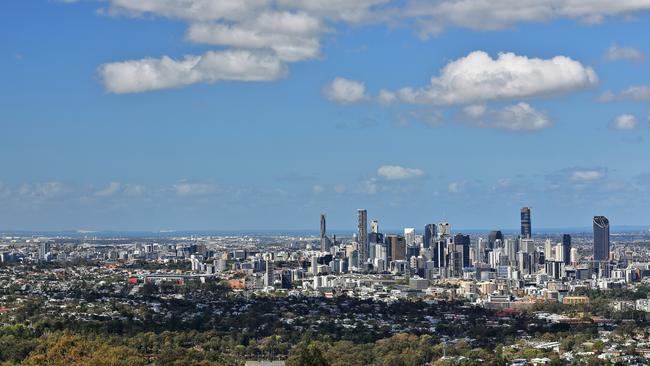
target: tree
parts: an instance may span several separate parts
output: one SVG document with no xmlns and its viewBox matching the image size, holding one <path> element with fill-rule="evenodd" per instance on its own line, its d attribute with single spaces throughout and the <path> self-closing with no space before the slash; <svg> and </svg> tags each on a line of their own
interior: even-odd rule
<svg viewBox="0 0 650 366">
<path fill-rule="evenodd" d="M 308 344 L 301 342 L 293 349 L 286 363 L 287 366 L 330 366 L 329 362 L 325 359 L 321 351 L 315 343 Z"/>
</svg>

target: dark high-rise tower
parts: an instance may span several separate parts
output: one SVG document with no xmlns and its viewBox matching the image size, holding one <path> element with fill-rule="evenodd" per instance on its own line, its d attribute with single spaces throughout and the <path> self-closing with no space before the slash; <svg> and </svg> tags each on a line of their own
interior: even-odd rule
<svg viewBox="0 0 650 366">
<path fill-rule="evenodd" d="M 436 239 L 436 228 L 437 228 L 436 224 L 427 224 L 425 226 L 423 242 L 423 246 L 424 248 L 428 248 L 433 247 L 433 245 Z"/>
<path fill-rule="evenodd" d="M 609 259 L 610 239 L 609 223 L 608 219 L 604 216 L 594 216 L 593 221 L 593 234 L 594 238 L 593 257 L 594 261 L 606 261 Z"/>
<path fill-rule="evenodd" d="M 363 209 L 358 209 L 358 232 L 359 254 L 359 261 L 361 269 L 364 269 L 368 258 L 368 244 L 367 221 L 367 210 Z"/>
<path fill-rule="evenodd" d="M 469 249 L 470 249 L 470 235 L 457 234 L 454 238 L 454 242 L 455 248 L 461 255 L 462 261 L 462 268 L 470 267 Z"/>
<path fill-rule="evenodd" d="M 504 237 L 502 233 L 503 232 L 496 230 L 498 231 L 491 231 L 488 235 L 488 249 L 490 249 L 491 250 L 495 248 L 495 243 L 496 245 L 497 240 L 501 240 L 502 245 L 503 243 Z"/>
<path fill-rule="evenodd" d="M 571 261 L 570 255 L 571 251 L 571 235 L 567 234 L 564 234 L 562 240 L 563 255 L 564 263 L 568 265 Z"/>
<path fill-rule="evenodd" d="M 321 251 L 326 252 L 330 250 L 329 246 L 329 239 L 326 235 L 326 218 L 325 214 L 321 214 L 320 219 L 320 237 Z"/>
<path fill-rule="evenodd" d="M 523 207 L 521 210 L 521 236 L 524 238 L 531 238 L 532 236 L 531 219 L 531 212 L 530 207 Z"/>
<path fill-rule="evenodd" d="M 321 239 L 325 237 L 326 235 L 326 218 L 325 214 L 321 214 L 320 217 L 320 237 Z"/>
</svg>

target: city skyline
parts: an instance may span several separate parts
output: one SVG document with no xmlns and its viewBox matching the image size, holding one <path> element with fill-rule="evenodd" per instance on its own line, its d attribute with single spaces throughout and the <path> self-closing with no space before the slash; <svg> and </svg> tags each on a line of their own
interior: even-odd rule
<svg viewBox="0 0 650 366">
<path fill-rule="evenodd" d="M 619 225 L 650 226 L 650 167 L 641 158 L 650 154 L 648 112 L 650 81 L 646 35 L 650 6 L 641 2 L 573 8 L 570 1 L 538 5 L 526 17 L 497 2 L 484 10 L 476 0 L 453 12 L 455 1 L 447 0 L 427 11 L 418 0 L 329 3 L 284 1 L 251 3 L 236 9 L 207 8 L 204 1 L 145 3 L 131 0 L 87 1 L 5 1 L 0 6 L 3 82 L 0 86 L 0 117 L 5 138 L 0 147 L 0 207 L 0 230 L 276 230 L 312 228 L 313 217 L 327 211 L 329 228 L 352 228 L 349 213 L 362 206 L 382 217 L 386 227 L 417 227 L 442 219 L 470 228 L 518 228 L 520 219 L 511 213 L 526 205 L 537 211 L 532 228 L 590 227 L 592 215 L 604 215 Z"/>
</svg>

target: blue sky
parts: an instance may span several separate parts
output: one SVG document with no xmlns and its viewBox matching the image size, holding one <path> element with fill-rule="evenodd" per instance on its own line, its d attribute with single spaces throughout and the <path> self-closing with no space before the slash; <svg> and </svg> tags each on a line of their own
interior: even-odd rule
<svg viewBox="0 0 650 366">
<path fill-rule="evenodd" d="M 614 225 L 649 225 L 650 162 L 649 131 L 650 93 L 649 2 L 638 0 L 622 4 L 591 0 L 552 0 L 546 6 L 530 7 L 523 1 L 442 0 L 435 2 L 371 0 L 342 1 L 241 0 L 184 0 L 36 1 L 0 2 L 0 124 L 3 138 L 0 144 L 0 229 L 168 230 L 316 229 L 321 211 L 328 214 L 329 228 L 354 229 L 356 209 L 363 207 L 385 227 L 396 228 L 446 220 L 461 228 L 517 228 L 520 206 L 532 206 L 534 227 L 589 227 L 592 215 L 607 215 Z"/>
</svg>

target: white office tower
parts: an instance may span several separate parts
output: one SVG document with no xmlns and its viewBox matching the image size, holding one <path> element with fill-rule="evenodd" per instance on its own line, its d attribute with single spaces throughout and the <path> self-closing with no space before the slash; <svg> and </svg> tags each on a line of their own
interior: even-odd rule
<svg viewBox="0 0 650 366">
<path fill-rule="evenodd" d="M 378 220 L 372 220 L 371 223 L 371 233 L 379 233 L 379 225 Z"/>
<path fill-rule="evenodd" d="M 547 239 L 545 242 L 545 248 L 544 253 L 545 257 L 545 261 L 551 261 L 555 260 L 554 252 L 554 248 L 552 243 L 550 239 Z"/>
<path fill-rule="evenodd" d="M 266 260 L 265 265 L 266 269 L 265 267 L 264 285 L 265 287 L 269 287 L 273 286 L 273 281 L 274 283 L 273 276 L 273 264 L 270 260 Z"/>
<path fill-rule="evenodd" d="M 511 262 L 515 262 L 517 258 L 517 253 L 519 250 L 518 245 L 518 241 L 510 239 L 506 239 L 505 242 L 505 247 L 508 259 Z"/>
<path fill-rule="evenodd" d="M 475 247 L 471 247 L 469 250 L 469 256 L 470 262 L 472 265 L 473 266 L 480 261 L 477 255 L 477 251 Z"/>
<path fill-rule="evenodd" d="M 533 239 L 525 238 L 520 238 L 520 251 L 526 253 L 534 253 L 535 251 L 535 245 Z"/>
<path fill-rule="evenodd" d="M 374 244 L 374 259 L 381 259 L 385 261 L 387 260 L 387 253 L 386 248 L 384 245 L 380 244 Z"/>
<path fill-rule="evenodd" d="M 450 224 L 446 222 L 443 222 L 438 224 L 438 237 L 446 237 L 451 236 L 451 228 Z"/>
<path fill-rule="evenodd" d="M 311 273 L 315 275 L 318 273 L 318 267 L 317 258 L 316 256 L 312 256 L 311 259 Z"/>
<path fill-rule="evenodd" d="M 479 255 L 483 255 L 481 254 L 484 253 L 485 249 L 485 239 L 481 237 L 479 237 L 477 241 L 477 252 Z"/>
<path fill-rule="evenodd" d="M 564 245 L 561 243 L 557 243 L 557 244 L 555 247 L 555 260 L 561 262 L 565 262 L 564 253 Z"/>
<path fill-rule="evenodd" d="M 407 246 L 411 246 L 414 245 L 415 241 L 415 229 L 413 228 L 406 228 L 404 229 L 404 233 L 405 241 Z"/>
<path fill-rule="evenodd" d="M 385 260 L 380 258 L 375 258 L 373 261 L 373 265 L 377 272 L 385 272 L 387 269 Z"/>
<path fill-rule="evenodd" d="M 576 264 L 574 263 L 578 263 L 580 260 L 577 248 L 571 248 L 570 255 L 570 262 Z"/>
</svg>

